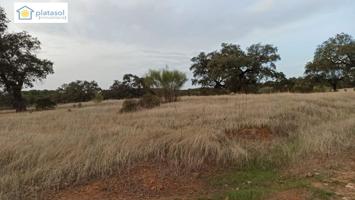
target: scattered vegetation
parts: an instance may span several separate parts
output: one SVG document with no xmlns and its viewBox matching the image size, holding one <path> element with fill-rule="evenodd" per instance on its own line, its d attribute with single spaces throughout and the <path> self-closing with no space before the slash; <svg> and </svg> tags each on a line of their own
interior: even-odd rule
<svg viewBox="0 0 355 200">
<path fill-rule="evenodd" d="M 49 98 L 41 98 L 43 99 L 38 99 L 36 102 L 36 110 L 47 110 L 56 109 L 54 108 L 58 105 L 56 103 Z"/>
<path fill-rule="evenodd" d="M 241 193 L 225 193 L 235 198 L 252 194 L 258 196 L 270 189 L 264 187 L 271 176 L 277 175 L 277 171 L 269 170 L 299 162 L 310 156 L 325 157 L 331 154 L 336 154 L 354 147 L 355 113 L 354 92 L 340 92 L 336 93 L 302 94 L 242 95 L 199 97 L 183 97 L 179 104 L 166 104 L 153 112 L 144 110 L 126 115 L 117 115 L 117 107 L 123 105 L 121 101 L 100 104 L 100 106 L 86 106 L 74 112 L 69 112 L 65 109 L 58 109 L 52 112 L 35 112 L 31 114 L 4 114 L 0 116 L 0 166 L 0 199 L 26 199 L 45 190 L 65 187 L 69 185 L 84 183 L 89 180 L 100 177 L 106 177 L 143 162 L 151 161 L 179 173 L 195 171 L 201 171 L 215 167 L 245 169 L 257 166 L 259 171 L 233 175 L 229 183 L 238 185 Z M 240 130 L 248 128 L 268 127 L 273 136 L 269 139 L 258 138 L 251 140 L 240 139 L 237 135 L 233 137 L 227 136 L 225 130 Z M 246 180 L 259 185 L 261 189 L 252 188 L 242 184 Z M 134 106 L 139 104 L 138 100 L 130 100 Z M 250 177 L 255 172 L 259 178 Z M 298 184 L 297 180 L 291 183 Z"/>
<path fill-rule="evenodd" d="M 147 94 L 143 96 L 139 101 L 139 103 L 141 107 L 149 109 L 152 108 L 159 106 L 160 106 L 160 98 L 158 96 L 150 94 Z"/>
<path fill-rule="evenodd" d="M 33 87 L 33 82 L 37 80 L 43 80 L 50 74 L 54 73 L 53 64 L 50 60 L 36 58 L 36 51 L 40 49 L 40 41 L 25 32 L 15 33 L 8 33 L 7 28 L 8 20 L 4 11 L 0 7 L 0 66 L 0 108 L 14 108 L 17 112 L 25 111 L 28 106 L 34 105 L 37 100 L 43 98 L 51 98 L 56 104 L 91 101 L 97 97 L 98 93 L 103 94 L 98 99 L 114 99 L 139 98 L 146 94 L 156 94 L 163 97 L 165 102 L 171 102 L 176 101 L 179 94 L 198 95 L 204 94 L 208 95 L 236 93 L 263 93 L 286 92 L 326 92 L 331 88 L 336 92 L 338 88 L 350 88 L 355 86 L 355 41 L 351 35 L 342 33 L 328 39 L 316 49 L 313 61 L 306 64 L 305 69 L 305 76 L 286 78 L 285 74 L 276 70 L 276 62 L 281 59 L 277 47 L 270 44 L 253 44 L 245 50 L 241 50 L 241 45 L 222 43 L 222 49 L 208 53 L 202 52 L 191 59 L 193 63 L 190 68 L 193 74 L 192 84 L 204 87 L 197 90 L 179 91 L 187 79 L 185 74 L 176 70 L 150 70 L 144 78 L 131 74 L 125 74 L 122 81 L 116 80 L 108 90 L 102 90 L 95 81 L 74 81 L 63 85 L 56 90 L 50 91 L 21 91 L 25 87 Z"/>
<path fill-rule="evenodd" d="M 124 100 L 122 104 L 122 107 L 120 111 L 122 113 L 127 112 L 131 112 L 138 111 L 140 108 L 140 104 L 138 100 L 134 99 L 126 99 L 128 100 Z"/>
</svg>

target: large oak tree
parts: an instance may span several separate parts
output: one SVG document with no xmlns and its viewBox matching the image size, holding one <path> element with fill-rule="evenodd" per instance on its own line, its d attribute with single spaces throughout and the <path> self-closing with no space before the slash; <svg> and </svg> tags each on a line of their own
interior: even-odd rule
<svg viewBox="0 0 355 200">
<path fill-rule="evenodd" d="M 275 62 L 281 59 L 277 52 L 277 48 L 271 45 L 266 45 L 256 44 L 249 46 L 245 52 L 238 45 L 222 43 L 222 50 L 212 52 L 207 54 L 203 52 L 196 57 L 192 58 L 193 63 L 190 69 L 193 73 L 194 79 L 192 80 L 194 85 L 201 85 L 204 87 L 209 87 L 229 89 L 234 92 L 246 92 L 253 88 L 255 88 L 257 84 L 264 80 L 277 77 L 276 67 Z"/>
<path fill-rule="evenodd" d="M 312 62 L 310 62 L 306 65 L 306 69 L 305 74 L 312 79 L 321 82 L 326 82 L 336 91 L 340 82 L 342 81 L 349 82 L 355 82 L 355 41 L 350 35 L 343 33 L 335 35 L 335 37 L 331 37 L 317 48 Z"/>
<path fill-rule="evenodd" d="M 0 86 L 13 97 L 13 105 L 17 112 L 24 111 L 26 110 L 26 106 L 25 101 L 22 95 L 22 89 L 25 87 L 33 87 L 33 83 L 36 81 L 40 81 L 46 78 L 48 74 L 53 73 L 53 63 L 50 61 L 45 59 L 41 59 L 36 56 L 36 52 L 40 49 L 40 43 L 38 39 L 33 37 L 26 32 L 14 33 L 6 33 L 6 27 L 7 20 L 3 9 L 0 9 Z"/>
</svg>

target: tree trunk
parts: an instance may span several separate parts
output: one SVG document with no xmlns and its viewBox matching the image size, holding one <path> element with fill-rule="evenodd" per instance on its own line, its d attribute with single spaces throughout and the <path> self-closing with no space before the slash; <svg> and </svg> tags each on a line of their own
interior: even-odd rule
<svg viewBox="0 0 355 200">
<path fill-rule="evenodd" d="M 337 90 L 337 84 L 336 83 L 332 83 L 332 87 L 334 92 L 338 91 Z"/>
<path fill-rule="evenodd" d="M 13 96 L 14 100 L 13 105 L 16 110 L 16 112 L 21 112 L 26 111 L 26 106 L 24 98 L 22 96 L 21 90 L 14 90 L 13 92 Z"/>
</svg>

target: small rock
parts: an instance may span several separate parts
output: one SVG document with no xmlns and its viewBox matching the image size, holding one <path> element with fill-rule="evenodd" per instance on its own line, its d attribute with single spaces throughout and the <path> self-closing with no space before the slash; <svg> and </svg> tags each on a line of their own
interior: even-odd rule
<svg viewBox="0 0 355 200">
<path fill-rule="evenodd" d="M 309 171 L 306 175 L 306 177 L 313 177 L 313 174 L 310 172 Z"/>
<path fill-rule="evenodd" d="M 345 187 L 350 189 L 355 190 L 355 185 L 352 183 L 348 183 Z"/>
<path fill-rule="evenodd" d="M 247 184 L 251 184 L 253 182 L 251 181 L 247 181 Z"/>
<path fill-rule="evenodd" d="M 200 173 L 194 172 L 196 173 L 192 173 L 192 176 L 195 178 L 199 178 L 200 177 Z"/>
</svg>

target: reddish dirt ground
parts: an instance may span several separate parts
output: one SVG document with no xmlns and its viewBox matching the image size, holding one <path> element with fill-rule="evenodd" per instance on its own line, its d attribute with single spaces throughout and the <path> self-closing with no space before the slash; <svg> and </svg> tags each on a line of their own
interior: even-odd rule
<svg viewBox="0 0 355 200">
<path fill-rule="evenodd" d="M 199 199 L 199 197 L 208 197 L 220 192 L 208 185 L 205 178 L 217 173 L 212 170 L 203 174 L 195 174 L 176 176 L 169 172 L 166 167 L 157 167 L 152 164 L 145 164 L 132 168 L 129 172 L 106 179 L 96 180 L 81 186 L 72 187 L 49 195 L 44 199 L 59 200 L 184 200 Z M 348 200 L 355 200 L 355 155 L 350 151 L 348 154 L 334 155 L 327 158 L 310 158 L 285 169 L 284 175 L 288 177 L 294 177 L 305 178 L 311 183 L 313 187 L 334 193 L 331 199 Z M 277 192 L 270 195 L 266 200 L 305 200 L 312 199 L 312 192 L 305 188 L 303 189 L 293 189 Z"/>
<path fill-rule="evenodd" d="M 65 190 L 56 194 L 49 195 L 49 198 L 55 200 L 135 200 L 139 199 L 146 200 L 183 199 L 187 199 L 196 198 L 200 195 L 207 195 L 207 193 L 201 193 L 201 191 L 208 191 L 203 181 L 199 180 L 198 175 L 184 176 L 173 176 L 168 174 L 162 169 L 157 168 L 151 165 L 143 165 L 134 168 L 124 175 L 114 177 L 107 179 L 95 181 L 83 186 L 80 186 Z"/>
<path fill-rule="evenodd" d="M 321 189 L 325 191 L 331 192 L 335 194 L 332 199 L 349 200 L 355 200 L 355 155 L 352 150 L 347 153 L 337 155 L 333 155 L 326 158 L 313 158 L 306 161 L 302 162 L 297 165 L 293 166 L 285 172 L 285 174 L 292 175 L 296 177 L 306 177 L 311 183 L 313 187 Z"/>
<path fill-rule="evenodd" d="M 304 200 L 309 199 L 309 197 L 310 195 L 308 191 L 300 189 L 292 189 L 294 190 L 289 190 L 276 193 L 271 195 L 272 196 L 267 199 L 269 200 Z"/>
</svg>

